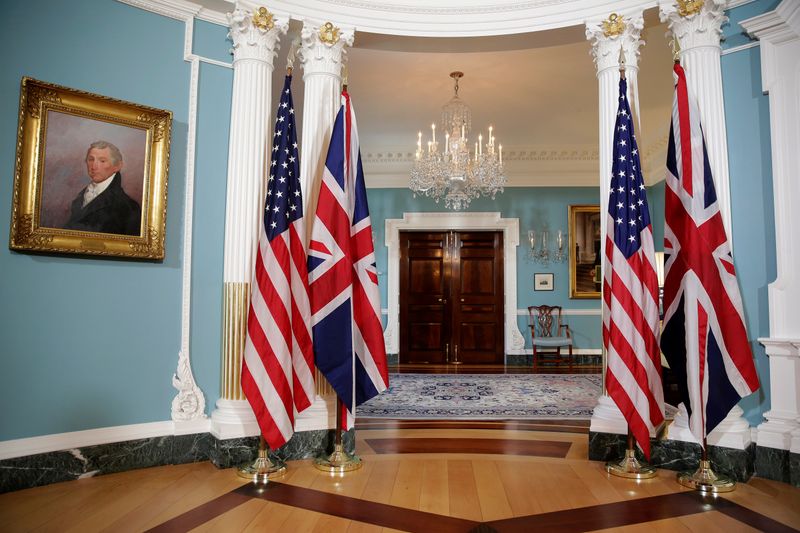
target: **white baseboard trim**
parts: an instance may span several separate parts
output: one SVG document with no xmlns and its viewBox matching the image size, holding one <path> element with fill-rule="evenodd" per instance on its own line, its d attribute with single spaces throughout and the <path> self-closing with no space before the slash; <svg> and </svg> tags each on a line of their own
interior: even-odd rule
<svg viewBox="0 0 800 533">
<path fill-rule="evenodd" d="M 156 437 L 210 432 L 211 420 L 205 419 L 182 422 L 165 421 L 110 427 L 10 440 L 0 442 L 0 460 L 10 459 L 20 457 L 97 445 L 121 442 Z"/>
</svg>

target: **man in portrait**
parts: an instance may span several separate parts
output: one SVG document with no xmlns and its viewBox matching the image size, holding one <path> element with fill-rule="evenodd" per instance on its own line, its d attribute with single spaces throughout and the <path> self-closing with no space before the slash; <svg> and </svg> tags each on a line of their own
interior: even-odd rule
<svg viewBox="0 0 800 533">
<path fill-rule="evenodd" d="M 63 227 L 67 229 L 95 232 L 129 235 L 139 235 L 141 224 L 141 206 L 123 190 L 121 169 L 123 165 L 123 158 L 121 152 L 114 144 L 104 141 L 96 141 L 90 145 L 85 160 L 88 177 L 91 181 L 77 196 L 72 202 L 69 219 Z"/>
</svg>

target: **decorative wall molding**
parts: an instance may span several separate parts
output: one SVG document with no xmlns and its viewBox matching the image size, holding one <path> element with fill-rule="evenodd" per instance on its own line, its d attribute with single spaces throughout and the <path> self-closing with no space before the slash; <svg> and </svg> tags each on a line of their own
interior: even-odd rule
<svg viewBox="0 0 800 533">
<path fill-rule="evenodd" d="M 88 446 L 121 442 L 154 437 L 173 435 L 181 435 L 208 432 L 211 425 L 208 419 L 189 422 L 183 422 L 165 421 L 109 427 L 86 430 L 4 441 L 0 442 L 0 460 L 78 448 Z"/>
<path fill-rule="evenodd" d="M 179 20 L 186 20 L 191 18 L 195 18 L 216 24 L 223 25 L 228 25 L 224 14 L 204 7 L 198 4 L 184 0 L 116 0 L 122 3 L 171 18 Z"/>
<path fill-rule="evenodd" d="M 721 55 L 725 56 L 730 54 L 735 53 L 752 48 L 757 47 L 761 44 L 757 40 L 752 42 L 748 43 L 722 50 Z"/>
<path fill-rule="evenodd" d="M 388 249 L 388 315 L 387 326 L 384 332 L 387 353 L 399 353 L 399 262 L 400 258 L 399 241 L 399 232 L 409 230 L 486 230 L 503 231 L 504 257 L 504 290 L 505 294 L 504 311 L 504 354 L 522 354 L 525 340 L 519 329 L 516 316 L 517 308 L 517 248 L 519 244 L 519 218 L 502 218 L 499 212 L 441 212 L 437 213 L 404 213 L 403 219 L 385 219 L 385 243 Z"/>
<path fill-rule="evenodd" d="M 757 445 L 800 453 L 800 326 L 797 319 L 797 302 L 800 298 L 800 275 L 796 269 L 800 258 L 800 215 L 796 207 L 800 197 L 800 188 L 797 177 L 800 170 L 800 159 L 797 148 L 800 143 L 800 57 L 800 3 L 795 0 L 783 0 L 774 10 L 741 22 L 741 26 L 751 35 L 761 40 L 761 71 L 763 91 L 769 94 L 769 102 L 777 277 L 768 287 L 770 329 L 768 338 L 759 339 L 769 358 L 769 372 L 771 399 L 770 410 L 764 413 L 765 421 L 759 427 Z"/>
<path fill-rule="evenodd" d="M 504 146 L 504 161 L 508 181 L 507 187 L 599 186 L 598 168 L 599 164 L 599 152 L 597 146 L 572 145 L 560 146 L 512 146 L 506 151 Z M 413 152 L 409 152 L 406 146 L 382 146 L 367 148 L 362 154 L 368 188 L 407 188 L 414 157 Z M 666 133 L 661 138 L 640 147 L 640 154 L 646 183 L 652 184 L 662 180 L 664 164 L 666 159 L 667 137 Z"/>
</svg>

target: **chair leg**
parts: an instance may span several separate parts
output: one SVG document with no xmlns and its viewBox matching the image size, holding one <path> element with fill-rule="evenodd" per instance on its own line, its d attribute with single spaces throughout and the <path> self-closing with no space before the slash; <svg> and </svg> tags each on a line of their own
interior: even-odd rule
<svg viewBox="0 0 800 533">
<path fill-rule="evenodd" d="M 532 359 L 533 369 L 535 373 L 537 369 L 537 349 L 535 345 L 533 347 L 533 354 Z"/>
<path fill-rule="evenodd" d="M 569 345 L 568 350 L 569 348 L 569 369 L 571 373 L 573 369 L 573 349 L 572 345 Z"/>
</svg>

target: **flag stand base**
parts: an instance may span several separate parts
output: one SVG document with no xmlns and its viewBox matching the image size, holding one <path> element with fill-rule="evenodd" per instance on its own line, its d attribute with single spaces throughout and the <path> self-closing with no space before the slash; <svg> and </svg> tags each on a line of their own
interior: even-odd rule
<svg viewBox="0 0 800 533">
<path fill-rule="evenodd" d="M 657 469 L 649 465 L 640 463 L 635 457 L 635 451 L 632 447 L 626 450 L 625 456 L 620 462 L 607 462 L 605 467 L 607 472 L 613 475 L 624 478 L 641 480 L 642 479 L 650 479 L 657 475 Z"/>
<path fill-rule="evenodd" d="M 697 470 L 694 472 L 688 471 L 677 474 L 677 480 L 682 486 L 707 493 L 720 493 L 735 491 L 736 482 L 726 476 L 717 475 L 713 471 L 709 460 L 701 460 Z"/>
<path fill-rule="evenodd" d="M 334 451 L 326 457 L 320 457 L 315 460 L 314 465 L 316 469 L 332 473 L 344 473 L 360 469 L 362 465 L 361 459 L 357 456 L 348 454 L 343 448 L 341 443 L 334 444 Z"/>
<path fill-rule="evenodd" d="M 268 457 L 266 443 L 262 435 L 260 442 L 258 456 L 254 462 L 242 466 L 237 469 L 237 475 L 242 478 L 248 479 L 255 483 L 267 483 L 269 479 L 277 478 L 283 476 L 286 471 L 286 464 L 279 460 L 273 461 Z"/>
<path fill-rule="evenodd" d="M 343 434 L 344 430 L 342 421 L 344 408 L 341 398 L 337 398 L 336 419 L 336 428 L 333 453 L 325 457 L 319 457 L 315 459 L 314 464 L 316 469 L 334 474 L 340 474 L 360 469 L 362 465 L 361 459 L 358 456 L 349 454 L 344 450 L 343 439 Z"/>
</svg>

